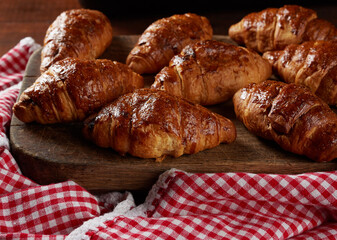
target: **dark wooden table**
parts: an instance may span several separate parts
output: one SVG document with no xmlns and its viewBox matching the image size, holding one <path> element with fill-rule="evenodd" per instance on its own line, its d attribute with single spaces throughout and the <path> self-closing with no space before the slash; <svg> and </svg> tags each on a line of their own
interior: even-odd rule
<svg viewBox="0 0 337 240">
<path fill-rule="evenodd" d="M 169 2 L 163 1 L 146 1 L 147 5 L 138 5 L 129 0 L 123 5 L 120 1 L 117 5 L 116 1 L 105 1 L 110 3 L 110 5 L 105 5 L 98 10 L 104 10 L 111 20 L 115 35 L 141 34 L 149 24 L 158 19 L 169 16 L 175 13 L 193 12 L 207 17 L 211 22 L 215 35 L 227 35 L 229 26 L 237 22 L 245 15 L 253 11 L 259 11 L 267 7 L 278 7 L 282 6 L 287 2 L 275 0 L 273 1 L 268 1 L 268 6 L 263 0 L 255 0 L 248 3 L 244 1 L 239 1 L 235 4 L 223 6 L 219 5 L 217 1 L 211 0 L 204 1 L 194 0 L 192 4 L 187 1 L 170 0 Z M 85 7 L 89 7 L 89 5 L 83 5 L 84 1 L 89 1 L 97 3 L 105 2 L 102 0 L 54 0 L 50 1 L 42 0 L 0 0 L 0 57 L 25 37 L 30 36 L 37 42 L 42 44 L 47 28 L 61 12 L 70 9 Z M 337 26 L 337 18 L 335 17 L 337 12 L 337 1 L 305 1 L 303 6 L 316 10 L 319 17 L 328 20 Z M 146 194 L 146 193 L 140 192 L 135 194 L 139 204 Z M 287 1 L 293 3 L 297 1 Z"/>
<path fill-rule="evenodd" d="M 249 12 L 261 10 L 267 7 L 278 7 L 290 2 L 295 3 L 297 1 L 268 1 L 268 5 L 263 1 L 256 0 L 248 2 L 242 1 L 238 1 L 229 5 L 226 2 L 224 6 L 219 5 L 219 2 L 211 0 L 205 1 L 184 1 L 172 0 L 168 2 L 164 1 L 146 1 L 146 4 L 140 4 L 139 1 L 128 1 L 124 4 L 116 1 L 92 0 L 54 0 L 50 1 L 40 0 L 0 0 L 0 56 L 7 52 L 10 48 L 17 44 L 21 39 L 27 36 L 33 37 L 38 43 L 42 44 L 45 33 L 48 27 L 57 16 L 63 11 L 69 9 L 93 5 L 92 3 L 100 4 L 111 20 L 114 30 L 115 35 L 136 34 L 141 34 L 147 26 L 157 19 L 169 16 L 175 13 L 194 12 L 208 17 L 214 29 L 214 34 L 226 35 L 230 25 L 238 21 Z M 332 0 L 328 1 L 301 1 L 302 5 L 313 9 L 317 11 L 319 17 L 326 19 L 337 25 L 337 2 Z M 104 5 L 99 3 L 104 2 Z M 110 4 L 105 3 L 110 1 Z"/>
</svg>

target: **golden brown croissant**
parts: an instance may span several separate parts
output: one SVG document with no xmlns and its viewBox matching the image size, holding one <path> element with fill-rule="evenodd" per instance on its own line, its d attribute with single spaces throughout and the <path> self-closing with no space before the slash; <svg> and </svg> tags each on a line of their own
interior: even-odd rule
<svg viewBox="0 0 337 240">
<path fill-rule="evenodd" d="M 94 59 L 101 55 L 110 44 L 113 36 L 111 24 L 108 18 L 102 13 L 96 10 L 82 9 L 75 9 L 66 11 L 59 15 L 56 19 L 50 26 L 47 31 L 44 40 L 44 45 L 41 54 L 41 65 L 40 69 L 42 73 L 47 70 L 51 65 L 59 60 L 69 57 L 84 59 Z"/>
<path fill-rule="evenodd" d="M 337 39 L 337 30 L 335 26 L 326 20 L 318 19 L 315 11 L 295 5 L 286 5 L 280 8 L 268 8 L 259 12 L 255 12 L 247 15 L 239 22 L 233 25 L 229 29 L 229 36 L 239 44 L 244 44 L 249 48 L 260 52 L 264 52 L 270 50 L 279 50 L 283 49 L 288 45 L 293 43 L 298 44 L 304 41 L 319 40 L 328 40 Z"/>
<path fill-rule="evenodd" d="M 158 91 L 146 88 L 143 88 L 122 96 L 112 103 L 103 108 L 100 112 L 89 117 L 84 123 L 83 133 L 86 138 L 90 139 L 99 146 L 112 148 L 121 154 L 130 153 L 131 155 L 143 158 L 155 158 L 159 159 L 167 155 L 178 157 L 184 154 L 192 154 L 207 149 L 212 148 L 222 143 L 229 143 L 234 141 L 236 137 L 236 129 L 234 125 L 230 120 L 207 109 L 199 105 L 192 104 L 180 98 L 171 95 L 163 91 Z"/>
<path fill-rule="evenodd" d="M 312 93 L 307 87 L 300 85 L 268 80 L 258 84 L 253 83 L 237 92 L 233 98 L 234 108 L 238 119 L 242 121 L 249 131 L 261 137 L 274 140 L 285 150 L 298 154 L 304 155 L 316 161 L 330 161 L 337 158 L 337 116 L 329 107 L 326 103 Z"/>
<path fill-rule="evenodd" d="M 99 110 L 102 106 L 112 101 L 121 95 L 132 91 L 137 88 L 143 87 L 144 84 L 143 77 L 134 72 L 124 64 L 107 60 L 83 60 L 70 58 L 66 58 L 55 63 L 45 72 L 28 88 L 22 93 L 18 101 L 13 108 L 14 113 L 22 122 L 30 122 L 35 121 L 44 124 L 63 122 L 80 121 L 95 111 Z"/>
<path fill-rule="evenodd" d="M 170 62 L 169 66 L 162 69 L 155 77 L 155 81 L 151 87 L 155 89 L 164 90 L 172 94 L 202 105 L 209 105 L 222 102 L 232 98 L 235 92 L 249 83 L 254 82 L 260 82 L 266 80 L 272 74 L 271 65 L 258 54 L 253 51 L 227 43 L 214 40 L 206 40 L 191 44 L 185 47 L 180 54 L 175 56 Z"/>
<path fill-rule="evenodd" d="M 330 105 L 337 105 L 337 40 L 332 41 L 308 41 L 301 44 L 292 44 L 288 46 L 283 50 L 275 51 L 270 51 L 263 54 L 263 58 L 267 59 L 273 66 L 273 72 L 287 83 L 294 83 L 304 85 L 310 88 L 312 92 L 321 98 Z"/>
<path fill-rule="evenodd" d="M 148 73 L 158 73 L 163 67 L 167 65 L 172 57 L 180 52 L 186 45 L 199 40 L 211 39 L 213 34 L 212 28 L 208 19 L 202 16 L 190 13 L 180 15 L 174 15 L 170 17 L 157 20 L 148 27 L 140 37 L 136 46 L 132 49 L 127 58 L 126 63 L 132 69 L 139 74 Z"/>
</svg>

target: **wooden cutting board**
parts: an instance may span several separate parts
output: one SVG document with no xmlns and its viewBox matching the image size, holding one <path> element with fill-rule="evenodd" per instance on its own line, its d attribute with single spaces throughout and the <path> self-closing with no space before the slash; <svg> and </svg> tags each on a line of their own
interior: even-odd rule
<svg viewBox="0 0 337 240">
<path fill-rule="evenodd" d="M 217 147 L 192 155 L 185 155 L 178 158 L 167 157 L 163 162 L 159 163 L 151 159 L 140 159 L 130 155 L 120 156 L 111 149 L 104 149 L 96 146 L 83 138 L 81 132 L 81 123 L 44 125 L 34 123 L 26 124 L 13 117 L 10 128 L 10 140 L 12 152 L 21 169 L 23 174 L 40 184 L 48 184 L 68 180 L 73 180 L 91 192 L 120 191 L 128 190 L 145 191 L 149 190 L 160 174 L 169 169 L 175 168 L 191 172 L 204 172 L 208 173 L 221 172 L 241 172 L 264 173 L 293 174 L 317 171 L 329 171 L 337 169 L 337 160 L 326 163 L 317 163 L 305 157 L 286 152 L 273 142 L 262 139 L 250 134 L 240 122 L 236 120 L 231 101 L 208 108 L 227 117 L 235 123 L 237 130 L 237 140 L 231 144 L 222 144 Z M 117 36 L 102 57 L 123 62 L 139 37 L 135 35 Z M 36 51 L 31 57 L 26 70 L 21 91 L 31 85 L 39 75 L 40 51 Z M 214 38 L 222 41 L 231 42 L 227 36 L 215 36 Z M 153 81 L 153 76 L 146 76 L 147 86 Z"/>
</svg>

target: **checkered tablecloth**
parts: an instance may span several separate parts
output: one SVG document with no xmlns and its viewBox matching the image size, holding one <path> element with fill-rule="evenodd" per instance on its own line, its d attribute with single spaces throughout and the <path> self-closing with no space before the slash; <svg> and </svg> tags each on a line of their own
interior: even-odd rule
<svg viewBox="0 0 337 240">
<path fill-rule="evenodd" d="M 11 118 L 11 109 L 18 95 L 23 73 L 29 57 L 38 46 L 32 38 L 25 38 L 0 59 L 0 239 L 248 239 L 337 239 L 337 172 L 308 173 L 297 175 L 282 175 L 238 173 L 195 174 L 173 169 L 162 174 L 149 193 L 144 203 L 137 206 L 130 192 L 114 192 L 98 196 L 93 195 L 71 180 L 64 182 L 42 186 L 23 176 L 10 151 L 8 136 L 9 125 Z"/>
</svg>

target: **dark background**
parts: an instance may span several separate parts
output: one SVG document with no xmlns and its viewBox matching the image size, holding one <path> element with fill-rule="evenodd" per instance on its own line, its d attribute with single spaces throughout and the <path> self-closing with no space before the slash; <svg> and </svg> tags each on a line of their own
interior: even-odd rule
<svg viewBox="0 0 337 240">
<path fill-rule="evenodd" d="M 29 36 L 33 37 L 38 43 L 42 44 L 44 36 L 48 27 L 62 11 L 70 9 L 84 7 L 102 10 L 111 20 L 114 30 L 114 35 L 136 34 L 140 34 L 154 21 L 160 18 L 167 17 L 173 14 L 178 13 L 193 12 L 207 17 L 210 21 L 215 35 L 227 35 L 229 26 L 237 22 L 247 14 L 253 11 L 259 11 L 269 7 L 280 7 L 286 4 L 296 4 L 316 10 L 319 17 L 330 21 L 337 26 L 337 1 L 333 0 L 328 1 L 324 0 L 316 1 L 241 1 L 216 1 L 212 0 L 180 1 L 176 0 L 166 1 L 162 0 L 152 1 L 126 1 L 80 0 L 1 0 L 0 3 L 0 57 L 20 41 L 24 37 Z"/>
</svg>

